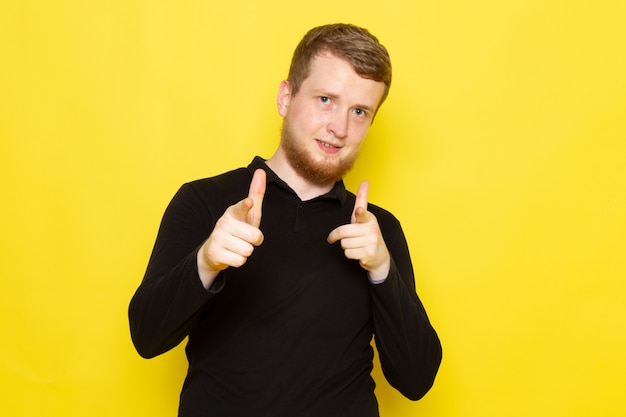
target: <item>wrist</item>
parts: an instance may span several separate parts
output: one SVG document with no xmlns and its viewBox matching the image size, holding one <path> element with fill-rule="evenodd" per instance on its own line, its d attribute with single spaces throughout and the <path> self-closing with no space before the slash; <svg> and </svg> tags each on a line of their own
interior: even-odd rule
<svg viewBox="0 0 626 417">
<path fill-rule="evenodd" d="M 386 261 L 382 266 L 368 272 L 368 277 L 369 281 L 373 284 L 379 284 L 385 281 L 389 275 L 390 269 L 390 261 Z"/>
<path fill-rule="evenodd" d="M 209 289 L 213 283 L 220 271 L 209 267 L 204 258 L 202 249 L 197 252 L 197 265 L 198 275 L 202 284 L 205 289 Z"/>
</svg>

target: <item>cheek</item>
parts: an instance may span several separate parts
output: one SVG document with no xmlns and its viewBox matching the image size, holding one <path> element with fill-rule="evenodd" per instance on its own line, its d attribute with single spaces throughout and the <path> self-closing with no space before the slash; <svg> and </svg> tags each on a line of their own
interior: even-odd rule
<svg viewBox="0 0 626 417">
<path fill-rule="evenodd" d="M 310 111 L 303 115 L 305 120 L 304 122 L 310 126 L 314 127 L 318 127 L 325 126 L 329 123 L 328 116 L 322 113 L 315 111 Z"/>
<path fill-rule="evenodd" d="M 315 131 L 326 125 L 322 117 L 314 111 L 303 108 L 298 108 L 290 114 L 293 126 L 297 126 L 297 130 L 304 131 Z"/>
<path fill-rule="evenodd" d="M 367 134 L 369 130 L 369 125 L 362 125 L 356 124 L 351 127 L 349 136 L 353 145 L 359 147 L 365 139 Z"/>
</svg>

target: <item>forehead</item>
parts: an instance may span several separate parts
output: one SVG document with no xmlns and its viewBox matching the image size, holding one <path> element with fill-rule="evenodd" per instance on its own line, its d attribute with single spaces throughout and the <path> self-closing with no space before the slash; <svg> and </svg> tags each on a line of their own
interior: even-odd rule
<svg viewBox="0 0 626 417">
<path fill-rule="evenodd" d="M 365 78 L 356 73 L 352 66 L 346 59 L 338 57 L 329 52 L 322 52 L 314 57 L 310 63 L 308 76 L 302 83 L 301 89 L 328 94 L 356 102 L 369 107 L 376 108 L 383 94 L 385 86 L 384 83 Z"/>
</svg>

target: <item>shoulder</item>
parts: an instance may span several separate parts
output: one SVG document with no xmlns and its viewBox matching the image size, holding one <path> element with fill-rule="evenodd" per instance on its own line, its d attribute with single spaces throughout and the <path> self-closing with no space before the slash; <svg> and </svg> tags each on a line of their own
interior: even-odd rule
<svg viewBox="0 0 626 417">
<path fill-rule="evenodd" d="M 400 224 L 399 220 L 395 216 L 395 215 L 386 209 L 379 206 L 375 204 L 369 203 L 368 206 L 368 210 L 373 213 L 376 217 L 378 221 L 381 228 L 396 229 L 400 229 Z"/>
<path fill-rule="evenodd" d="M 400 223 L 393 213 L 386 209 L 376 204 L 369 202 L 368 203 L 367 209 L 376 216 L 376 217 L 382 230 L 388 229 L 389 231 L 400 228 Z M 353 209 L 356 198 L 355 194 L 351 191 L 347 191 L 346 196 L 347 196 L 345 205 Z"/>
<path fill-rule="evenodd" d="M 241 187 L 249 184 L 251 177 L 249 170 L 242 167 L 211 177 L 194 180 L 183 184 L 182 188 L 193 190 L 197 192 L 201 192 L 217 190 L 228 190 L 234 187 Z"/>
<path fill-rule="evenodd" d="M 248 192 L 251 176 L 248 169 L 244 168 L 240 168 L 211 177 L 204 178 L 191 181 L 184 184 L 180 187 L 173 199 L 173 203 L 182 205 L 199 206 L 210 211 L 224 209 L 245 197 Z"/>
<path fill-rule="evenodd" d="M 213 196 L 217 193 L 226 197 L 230 195 L 235 195 L 239 196 L 242 192 L 247 193 L 251 179 L 250 171 L 245 168 L 239 168 L 234 170 L 230 171 L 211 177 L 199 179 L 185 183 L 181 187 L 181 191 L 189 193 L 195 193 L 201 196 Z"/>
</svg>

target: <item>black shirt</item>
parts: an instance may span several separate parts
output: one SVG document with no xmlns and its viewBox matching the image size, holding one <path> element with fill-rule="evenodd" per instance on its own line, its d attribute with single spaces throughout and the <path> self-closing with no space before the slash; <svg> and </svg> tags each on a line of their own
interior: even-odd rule
<svg viewBox="0 0 626 417">
<path fill-rule="evenodd" d="M 398 221 L 388 212 L 372 204 L 367 207 L 377 218 L 392 259 L 391 273 L 382 284 L 372 284 L 358 262 L 345 258 L 339 243 L 329 244 L 326 237 L 336 227 L 349 223 L 356 198 L 339 181 L 328 194 L 304 201 L 257 156 L 250 165 L 215 177 L 185 184 L 177 193 L 166 210 L 144 279 L 131 302 L 129 313 L 133 340 L 141 356 L 152 357 L 171 349 L 188 336 L 187 353 L 189 369 L 181 395 L 179 416 L 325 416 L 378 416 L 378 410 L 371 371 L 373 356 L 371 340 L 374 335 L 384 373 L 389 383 L 410 399 L 419 399 L 431 387 L 441 359 L 440 343 L 415 292 L 413 272 L 405 239 Z M 267 171 L 267 188 L 263 202 L 260 228 L 264 235 L 264 241 L 241 268 L 229 268 L 222 272 L 208 291 L 201 285 L 196 264 L 197 251 L 226 209 L 247 196 L 252 174 L 258 167 Z"/>
</svg>

